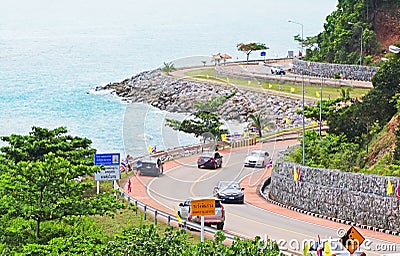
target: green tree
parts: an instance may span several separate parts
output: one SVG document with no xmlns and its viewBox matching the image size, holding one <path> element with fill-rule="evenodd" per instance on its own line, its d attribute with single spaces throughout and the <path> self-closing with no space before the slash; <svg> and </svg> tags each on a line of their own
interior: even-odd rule
<svg viewBox="0 0 400 256">
<path fill-rule="evenodd" d="M 205 111 L 198 111 L 193 114 L 191 119 L 186 119 L 182 121 L 171 119 L 166 119 L 166 123 L 165 125 L 170 127 L 176 130 L 181 131 L 187 133 L 194 134 L 195 137 L 203 136 L 204 140 L 211 134 L 213 135 L 215 139 L 220 140 L 221 138 L 221 134 L 227 133 L 226 129 L 221 128 L 223 124 L 217 114 Z"/>
<path fill-rule="evenodd" d="M 208 100 L 204 102 L 199 102 L 194 105 L 199 109 L 195 113 L 191 114 L 192 118 L 181 121 L 173 119 L 166 119 L 166 123 L 165 125 L 182 132 L 194 134 L 195 137 L 203 136 L 204 140 L 207 138 L 210 132 L 216 139 L 221 140 L 221 134 L 227 133 L 226 129 L 221 128 L 223 124 L 218 116 L 217 111 L 219 106 L 223 104 L 237 93 L 236 89 L 231 94 L 218 97 L 212 97 Z"/>
<path fill-rule="evenodd" d="M 328 120 L 326 119 L 335 112 L 337 111 L 337 104 L 343 100 L 341 97 L 340 98 L 328 100 L 322 100 L 322 110 L 321 115 L 322 121 Z M 316 101 L 318 102 L 314 105 L 306 106 L 304 108 L 305 112 L 304 110 L 305 117 L 310 118 L 315 121 L 319 121 L 320 117 L 320 113 L 321 109 L 320 105 L 320 101 Z M 300 115 L 302 114 L 302 109 L 298 109 L 297 108 L 296 113 Z"/>
<path fill-rule="evenodd" d="M 0 137 L 2 141 L 6 142 L 10 146 L 4 146 L 0 148 L 3 157 L 4 157 L 16 164 L 21 161 L 32 161 L 43 160 L 46 154 L 52 153 L 56 156 L 59 156 L 66 159 L 75 165 L 81 165 L 84 167 L 93 165 L 93 157 L 96 150 L 90 147 L 91 143 L 91 139 L 83 138 L 67 135 L 67 129 L 64 127 L 59 127 L 52 130 L 38 127 L 32 127 L 32 131 L 27 135 L 21 135 L 13 134 L 9 136 Z"/>
<path fill-rule="evenodd" d="M 295 35 L 294 38 L 295 41 L 299 42 L 299 45 L 304 47 L 306 49 L 312 49 L 317 46 L 318 41 L 318 37 L 316 36 L 311 37 L 307 37 L 304 39 L 302 39 L 300 35 Z"/>
<path fill-rule="evenodd" d="M 252 51 L 262 50 L 266 50 L 269 49 L 265 44 L 261 43 L 250 43 L 246 44 L 242 43 L 238 43 L 237 46 L 238 51 L 241 51 L 246 53 L 247 59 L 247 63 L 249 60 L 249 55 L 250 55 Z"/>
<path fill-rule="evenodd" d="M 396 102 L 392 100 L 394 95 L 400 91 L 400 57 L 395 57 L 384 63 L 383 65 L 372 79 L 374 87 L 362 98 L 362 102 L 355 104 L 350 107 L 334 113 L 328 118 L 329 131 L 337 135 L 345 134 L 348 139 L 353 142 L 357 142 L 368 143 L 368 140 L 372 137 L 370 133 L 372 127 L 375 126 L 383 127 L 396 112 Z"/>
<path fill-rule="evenodd" d="M 274 125 L 275 127 L 275 123 L 268 119 L 264 113 L 260 111 L 260 112 L 253 113 L 249 115 L 249 119 L 250 118 L 252 122 L 251 125 L 257 128 L 259 137 L 262 137 L 262 130 L 267 127 L 271 129 Z"/>
<path fill-rule="evenodd" d="M 219 97 L 213 96 L 208 100 L 204 102 L 199 102 L 195 103 L 195 107 L 197 107 L 200 111 L 207 112 L 215 113 L 218 111 L 218 107 L 225 103 L 228 99 L 232 98 L 237 92 L 235 89 L 231 94 L 225 95 Z"/>
<path fill-rule="evenodd" d="M 373 13 L 382 5 L 382 1 L 371 3 L 371 1 L 359 0 L 343 0 L 338 3 L 336 10 L 326 17 L 326 21 L 324 25 L 324 31 L 317 35 L 316 39 L 311 39 L 313 47 L 308 49 L 306 53 L 305 59 L 312 61 L 323 62 L 349 64 L 359 64 L 360 56 L 360 45 L 362 36 L 363 56 L 379 54 L 379 49 L 375 33 L 372 29 L 373 27 Z"/>
<path fill-rule="evenodd" d="M 306 156 L 305 154 L 306 165 L 310 166 L 333 169 L 339 169 L 343 171 L 351 171 L 356 164 L 358 159 L 359 145 L 349 142 L 343 133 L 342 135 L 327 134 L 326 137 L 320 137 L 316 131 L 305 131 L 305 148 Z M 293 153 L 291 157 L 295 162 L 300 163 L 302 162 L 302 148 L 298 147 Z"/>
<path fill-rule="evenodd" d="M 62 127 L 51 130 L 43 128 L 33 127 L 29 135 L 10 135 L 1 138 L 10 145 L 1 148 L 0 166 L 2 171 L 0 175 L 0 213 L 7 216 L 7 218 L 22 218 L 28 220 L 34 220 L 36 224 L 35 235 L 39 239 L 41 223 L 47 221 L 61 220 L 66 217 L 100 214 L 105 214 L 122 206 L 110 193 L 102 193 L 96 197 L 87 197 L 86 193 L 94 184 L 89 180 L 80 182 L 75 180 L 76 177 L 91 175 L 100 169 L 93 164 L 94 149 L 90 148 L 91 140 L 65 135 L 66 129 Z"/>
<path fill-rule="evenodd" d="M 168 74 L 169 76 L 170 72 L 177 70 L 175 69 L 177 68 L 175 68 L 173 63 L 172 62 L 168 63 L 164 62 L 163 65 L 164 63 L 164 68 L 163 66 L 162 71 Z"/>
</svg>

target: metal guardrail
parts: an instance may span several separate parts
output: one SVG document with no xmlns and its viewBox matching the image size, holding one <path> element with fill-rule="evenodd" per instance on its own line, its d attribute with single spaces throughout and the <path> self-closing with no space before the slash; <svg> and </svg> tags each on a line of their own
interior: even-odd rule
<svg viewBox="0 0 400 256">
<path fill-rule="evenodd" d="M 193 222 L 185 221 L 179 222 L 177 217 L 166 212 L 162 211 L 143 203 L 127 194 L 123 189 L 116 185 L 123 203 L 134 204 L 137 208 L 137 209 L 141 208 L 143 212 L 144 220 L 148 219 L 147 218 L 147 212 L 151 213 L 154 219 L 154 224 L 156 225 L 159 217 L 165 218 L 168 226 L 170 226 L 171 222 L 175 222 L 178 227 L 182 227 L 185 231 L 188 229 L 201 231 L 201 225 Z M 243 237 L 237 236 L 221 231 L 229 242 L 233 242 L 237 238 L 243 240 Z M 291 256 L 297 256 L 302 255 L 302 253 L 294 251 L 289 250 L 281 251 L 284 255 Z M 208 234 L 215 235 L 219 230 L 209 227 L 204 226 L 204 232 Z"/>
<path fill-rule="evenodd" d="M 177 217 L 166 212 L 159 210 L 144 203 L 132 197 L 128 194 L 120 187 L 116 184 L 117 188 L 115 188 L 119 191 L 121 200 L 124 203 L 130 204 L 134 204 L 139 210 L 140 207 L 143 211 L 145 221 L 147 218 L 147 212 L 151 213 L 154 218 L 154 224 L 157 224 L 158 218 L 159 216 L 165 218 L 168 225 L 170 226 L 171 222 L 175 222 L 177 226 L 182 226 L 185 231 L 189 229 L 201 231 L 201 225 L 193 222 L 185 221 L 179 222 Z M 204 227 L 204 231 L 209 234 L 215 235 L 218 230 L 208 227 Z M 228 233 L 220 231 L 225 235 L 226 239 L 230 240 L 231 242 L 237 237 L 241 239 L 240 237 L 232 235 Z"/>
</svg>

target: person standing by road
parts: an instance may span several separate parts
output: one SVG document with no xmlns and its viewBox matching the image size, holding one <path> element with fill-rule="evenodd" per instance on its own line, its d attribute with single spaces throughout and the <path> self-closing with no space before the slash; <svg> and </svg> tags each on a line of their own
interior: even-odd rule
<svg viewBox="0 0 400 256">
<path fill-rule="evenodd" d="M 132 191 L 132 187 L 131 180 L 129 177 L 128 182 L 128 193 L 131 193 Z"/>
</svg>

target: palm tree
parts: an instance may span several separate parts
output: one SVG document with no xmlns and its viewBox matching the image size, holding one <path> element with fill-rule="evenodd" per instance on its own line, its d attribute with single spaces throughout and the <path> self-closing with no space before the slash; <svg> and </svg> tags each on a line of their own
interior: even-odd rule
<svg viewBox="0 0 400 256">
<path fill-rule="evenodd" d="M 168 76 L 169 74 L 169 73 L 177 69 L 175 68 L 173 63 L 172 62 L 168 63 L 164 62 L 164 67 L 162 69 L 163 72 L 167 73 Z"/>
<path fill-rule="evenodd" d="M 257 128 L 259 137 L 262 137 L 262 130 L 267 127 L 270 128 L 275 127 L 275 122 L 266 117 L 262 111 L 260 111 L 249 115 L 249 117 L 252 121 L 252 126 Z"/>
<path fill-rule="evenodd" d="M 343 98 L 345 100 L 349 100 L 350 98 L 350 94 L 351 88 L 341 88 L 340 91 L 341 98 Z"/>
</svg>

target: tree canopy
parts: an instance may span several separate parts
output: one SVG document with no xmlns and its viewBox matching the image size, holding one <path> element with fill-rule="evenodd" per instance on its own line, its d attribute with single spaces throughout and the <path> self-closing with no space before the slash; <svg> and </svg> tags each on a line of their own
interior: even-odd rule
<svg viewBox="0 0 400 256">
<path fill-rule="evenodd" d="M 104 214 L 121 206 L 115 200 L 113 196 L 107 193 L 101 194 L 97 197 L 86 197 L 85 193 L 94 185 L 89 181 L 77 181 L 76 178 L 82 176 L 91 176 L 94 172 L 99 171 L 99 167 L 93 165 L 94 149 L 90 147 L 91 141 L 88 139 L 66 135 L 66 128 L 61 127 L 51 130 L 45 128 L 33 127 L 29 135 L 13 135 L 1 137 L 3 141 L 10 145 L 1 148 L 0 169 L 0 213 L 6 219 L 19 218 L 36 221 L 36 237 L 39 238 L 40 232 L 40 224 L 45 221 L 60 220 L 68 216 L 77 216 L 99 214 Z"/>
<path fill-rule="evenodd" d="M 363 52 L 363 59 L 370 60 L 368 56 L 376 54 L 380 52 L 376 39 L 376 35 L 372 27 L 373 12 L 381 5 L 385 3 L 396 3 L 392 0 L 385 1 L 367 0 L 340 0 L 336 10 L 327 16 L 324 26 L 324 31 L 314 37 L 310 37 L 305 40 L 304 44 L 307 48 L 305 58 L 310 61 L 336 63 L 349 64 L 358 64 L 360 59 L 360 45 L 362 40 Z M 298 35 L 295 40 L 299 40 Z"/>
<path fill-rule="evenodd" d="M 314 133 L 306 133 L 305 144 L 306 150 L 306 164 L 320 167 L 340 169 L 346 171 L 358 170 L 364 172 L 370 172 L 369 163 L 375 164 L 380 159 L 375 159 L 374 151 L 369 154 L 369 148 L 372 144 L 372 149 L 381 154 L 384 152 L 386 158 L 382 158 L 383 163 L 380 172 L 389 175 L 398 175 L 400 170 L 399 161 L 400 150 L 396 147 L 400 144 L 400 133 L 398 127 L 395 132 L 396 142 L 391 139 L 387 142 L 383 139 L 379 142 L 373 139 L 386 134 L 385 127 L 394 116 L 399 113 L 400 73 L 400 54 L 392 56 L 389 60 L 385 62 L 375 75 L 372 80 L 374 88 L 369 91 L 358 103 L 341 108 L 334 107 L 338 101 L 342 101 L 342 98 L 323 102 L 323 118 L 326 118 L 329 129 L 325 138 L 317 138 Z M 317 119 L 317 107 L 306 107 L 306 116 Z M 292 156 L 294 160 L 300 163 L 302 150 L 298 149 Z M 388 148 L 382 151 L 382 153 L 377 145 Z M 347 96 L 346 92 L 341 96 Z M 385 138 L 393 138 L 388 135 Z M 373 162 L 368 161 L 373 158 Z"/>
<path fill-rule="evenodd" d="M 369 91 L 363 98 L 361 102 L 350 107 L 334 113 L 328 118 L 328 124 L 330 132 L 338 135 L 344 133 L 350 141 L 354 142 L 361 139 L 362 134 L 366 134 L 372 124 L 373 125 L 376 121 L 382 128 L 386 123 L 396 112 L 396 103 L 393 99 L 396 93 L 400 92 L 400 56 L 394 56 L 381 67 L 373 78 L 372 81 L 374 88 Z"/>
<path fill-rule="evenodd" d="M 215 139 L 220 140 L 222 134 L 227 133 L 227 129 L 221 128 L 223 124 L 220 118 L 217 113 L 218 107 L 224 103 L 227 100 L 235 95 L 237 91 L 233 91 L 231 94 L 218 97 L 212 97 L 208 100 L 204 102 L 199 102 L 194 105 L 199 109 L 194 113 L 193 113 L 190 119 L 186 119 L 182 121 L 177 120 L 173 119 L 166 119 L 166 123 L 165 125 L 182 132 L 194 134 L 195 138 L 196 137 L 204 136 L 204 140 L 210 133 Z"/>
<path fill-rule="evenodd" d="M 257 128 L 259 138 L 260 137 L 262 137 L 262 130 L 266 128 L 274 128 L 276 125 L 276 123 L 271 120 L 261 111 L 248 115 L 251 120 L 251 125 Z"/>
<path fill-rule="evenodd" d="M 269 49 L 265 44 L 261 43 L 246 43 L 248 44 L 242 43 L 238 43 L 237 46 L 238 51 L 241 51 L 246 53 L 247 58 L 247 62 L 249 61 L 249 57 L 252 51 L 262 50 L 266 50 Z"/>
</svg>

